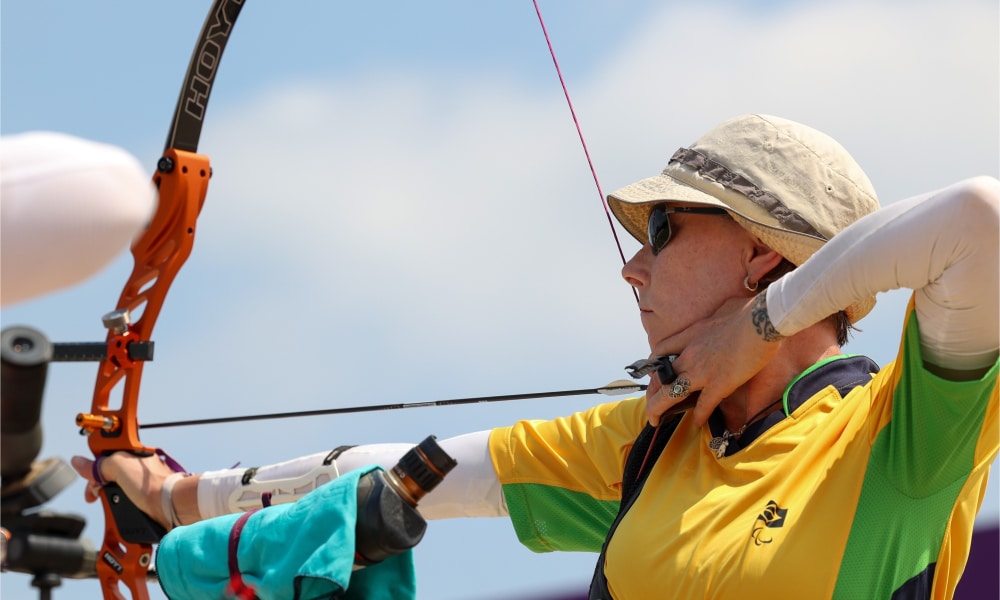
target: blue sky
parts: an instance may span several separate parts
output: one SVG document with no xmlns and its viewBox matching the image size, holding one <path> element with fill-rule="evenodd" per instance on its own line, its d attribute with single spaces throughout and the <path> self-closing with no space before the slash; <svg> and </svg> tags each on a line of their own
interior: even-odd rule
<svg viewBox="0 0 1000 600">
<path fill-rule="evenodd" d="M 624 375 L 622 367 L 647 353 L 633 297 L 619 277 L 620 262 L 530 2 L 247 3 L 221 65 L 199 150 L 212 158 L 214 171 L 193 254 L 175 282 L 156 327 L 156 360 L 145 368 L 141 411 L 144 422 L 600 386 Z M 838 138 L 867 170 L 885 204 L 981 173 L 997 175 L 1000 90 L 997 4 L 991 1 L 743 2 L 549 1 L 540 3 L 605 192 L 660 171 L 669 154 L 721 120 L 749 111 L 776 114 L 808 123 Z M 187 63 L 209 3 L 64 2 L 4 0 L 0 17 L 0 133 L 51 129 L 124 146 L 152 170 L 159 155 Z M 155 431 L 143 435 L 145 443 L 166 448 L 190 470 L 262 464 L 351 443 L 418 441 L 430 433 L 446 437 L 528 418 L 546 418 L 588 407 L 596 396 Z M 581 554 L 536 555 L 520 547 L 505 519 L 434 522 L 416 553 L 421 599 L 500 598 L 586 589 L 595 557 Z M 112 308 L 132 265 L 125 252 L 119 260 L 83 285 L 3 310 L 2 325 L 32 324 L 57 342 L 103 340 L 100 316 Z M 52 364 L 44 405 L 45 457 L 87 453 L 72 418 L 90 404 L 94 365 Z M 889 293 L 846 349 L 886 364 L 896 351 L 906 293 Z M 85 535 L 99 541 L 101 513 L 82 503 L 82 482 L 58 495 L 52 508 L 84 514 L 91 522 Z M 38 597 L 25 575 L 4 574 L 1 594 L 12 600 Z M 90 596 L 97 583 L 73 581 L 56 591 L 58 597 Z M 992 486 L 984 517 L 996 521 L 997 492 Z M 627 256 L 639 246 L 623 237 Z"/>
</svg>

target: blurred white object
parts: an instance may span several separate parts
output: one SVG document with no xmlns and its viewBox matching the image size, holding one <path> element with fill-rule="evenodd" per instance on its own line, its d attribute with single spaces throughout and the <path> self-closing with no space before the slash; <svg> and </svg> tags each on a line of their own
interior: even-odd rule
<svg viewBox="0 0 1000 600">
<path fill-rule="evenodd" d="M 148 223 L 156 204 L 156 191 L 149 176 L 134 156 L 119 147 L 52 132 L 31 132 L 0 137 L 0 305 L 6 306 L 74 285 L 94 275 L 114 259 Z"/>
</svg>

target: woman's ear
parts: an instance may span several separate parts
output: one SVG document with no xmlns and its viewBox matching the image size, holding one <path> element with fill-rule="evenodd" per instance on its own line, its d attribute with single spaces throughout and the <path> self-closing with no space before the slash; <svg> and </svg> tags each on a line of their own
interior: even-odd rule
<svg viewBox="0 0 1000 600">
<path fill-rule="evenodd" d="M 754 286 L 763 279 L 785 259 L 776 251 L 762 243 L 758 238 L 753 237 L 753 244 L 748 250 L 745 257 L 745 264 L 749 285 Z"/>
</svg>

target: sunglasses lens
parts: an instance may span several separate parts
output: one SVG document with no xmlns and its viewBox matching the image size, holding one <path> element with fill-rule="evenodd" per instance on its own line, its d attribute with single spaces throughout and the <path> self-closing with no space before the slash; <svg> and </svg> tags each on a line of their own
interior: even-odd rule
<svg viewBox="0 0 1000 600">
<path fill-rule="evenodd" d="M 652 248 L 654 256 L 669 242 L 671 235 L 671 229 L 669 219 L 669 215 L 662 205 L 654 207 L 650 214 L 648 222 L 648 241 Z"/>
</svg>

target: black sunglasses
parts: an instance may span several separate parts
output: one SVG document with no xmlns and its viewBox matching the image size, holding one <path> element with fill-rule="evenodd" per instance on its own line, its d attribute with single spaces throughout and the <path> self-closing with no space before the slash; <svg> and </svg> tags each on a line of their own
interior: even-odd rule
<svg viewBox="0 0 1000 600">
<path fill-rule="evenodd" d="M 679 213 L 713 215 L 728 214 L 725 209 L 713 207 L 672 207 L 666 204 L 658 204 L 652 210 L 649 215 L 647 232 L 648 236 L 648 242 L 651 246 L 653 255 L 657 255 L 670 240 L 672 236 L 672 230 L 668 216 L 673 213 Z"/>
</svg>

